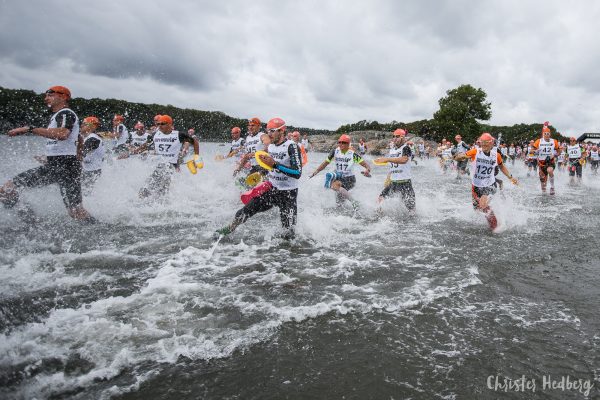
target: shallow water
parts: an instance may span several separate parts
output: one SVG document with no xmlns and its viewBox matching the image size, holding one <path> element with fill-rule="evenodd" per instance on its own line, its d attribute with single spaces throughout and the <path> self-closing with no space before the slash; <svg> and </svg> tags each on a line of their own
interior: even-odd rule
<svg viewBox="0 0 600 400">
<path fill-rule="evenodd" d="M 255 216 L 215 247 L 211 232 L 229 222 L 242 203 L 231 177 L 232 163 L 211 161 L 227 147 L 202 144 L 206 167 L 193 177 L 186 169 L 175 176 L 167 202 L 146 205 L 137 199 L 137 192 L 151 171 L 149 163 L 135 158 L 107 163 L 92 195 L 83 202 L 100 223 L 88 227 L 68 220 L 57 187 L 30 190 L 22 196 L 40 218 L 35 226 L 26 225 L 13 211 L 0 210 L 0 398 L 246 399 L 317 398 L 397 399 L 512 398 L 566 399 L 586 397 L 578 390 L 542 389 L 542 376 L 580 378 L 596 385 L 586 398 L 600 397 L 600 324 L 598 320 L 600 255 L 598 238 L 600 178 L 585 171 L 583 186 L 570 186 L 565 173 L 557 175 L 557 197 L 542 196 L 537 178 L 527 176 L 523 165 L 508 166 L 521 181 L 520 187 L 508 187 L 492 201 L 503 231 L 491 234 L 482 215 L 471 210 L 469 180 L 456 181 L 454 172 L 443 176 L 432 159 L 412 168 L 418 215 L 410 217 L 399 200 L 386 201 L 381 218 L 376 212 L 376 199 L 385 179 L 386 168 L 373 167 L 374 178 L 358 176 L 353 195 L 361 204 L 360 214 L 336 209 L 333 193 L 322 188 L 324 175 L 306 178 L 326 155 L 310 153 L 299 193 L 297 239 L 290 241 L 281 240 L 277 210 Z M 1 181 L 37 164 L 31 157 L 43 151 L 40 138 L 0 138 Z M 523 375 L 537 381 L 537 391 L 518 392 L 488 389 L 488 376 L 517 379 Z"/>
</svg>

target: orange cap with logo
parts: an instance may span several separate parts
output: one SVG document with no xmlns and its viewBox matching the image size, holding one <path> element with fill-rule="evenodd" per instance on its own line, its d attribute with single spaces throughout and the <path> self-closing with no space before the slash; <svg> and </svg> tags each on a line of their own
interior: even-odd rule
<svg viewBox="0 0 600 400">
<path fill-rule="evenodd" d="M 481 141 L 494 141 L 495 139 L 491 134 L 486 132 L 481 135 L 479 139 Z"/>
<path fill-rule="evenodd" d="M 52 86 L 45 92 L 48 93 L 56 93 L 61 95 L 66 96 L 67 100 L 71 98 L 71 94 L 70 90 L 66 87 L 62 86 Z"/>
<path fill-rule="evenodd" d="M 285 130 L 285 121 L 282 119 L 277 117 L 269 120 L 267 124 L 267 129 L 281 129 Z"/>
<path fill-rule="evenodd" d="M 124 121 L 124 117 L 121 115 L 115 115 L 113 119 L 113 121 L 117 121 L 122 122 Z"/>
<path fill-rule="evenodd" d="M 403 129 L 397 128 L 399 129 L 396 129 L 393 133 L 394 136 L 404 136 L 406 135 L 406 131 Z"/>
<path fill-rule="evenodd" d="M 261 122 L 259 118 L 253 117 L 248 120 L 248 124 L 251 125 L 256 125 L 260 126 L 261 124 Z"/>
<path fill-rule="evenodd" d="M 173 122 L 172 118 L 168 115 L 161 115 L 155 120 L 159 123 L 165 123 L 171 125 L 173 124 Z"/>
<path fill-rule="evenodd" d="M 351 143 L 351 138 L 350 136 L 346 134 L 343 134 L 339 137 L 338 142 L 342 142 Z"/>
<path fill-rule="evenodd" d="M 83 123 L 88 124 L 90 124 L 98 126 L 100 125 L 100 122 L 97 117 L 93 116 L 88 116 L 90 117 L 86 117 L 83 119 Z"/>
</svg>

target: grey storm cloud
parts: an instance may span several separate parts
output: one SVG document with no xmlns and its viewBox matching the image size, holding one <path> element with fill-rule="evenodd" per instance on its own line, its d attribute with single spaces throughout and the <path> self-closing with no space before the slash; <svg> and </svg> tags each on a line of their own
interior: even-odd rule
<svg viewBox="0 0 600 400">
<path fill-rule="evenodd" d="M 226 78 L 226 70 L 219 65 L 220 59 L 211 57 L 211 42 L 194 52 L 193 45 L 196 41 L 193 31 L 186 34 L 178 24 L 178 20 L 169 18 L 171 7 L 163 9 L 139 1 L 137 7 L 129 8 L 126 3 L 106 2 L 98 8 L 72 1 L 44 2 L 12 2 L 11 6 L 2 5 L 2 35 L 0 39 L 0 51 L 4 57 L 22 66 L 30 68 L 46 66 L 59 59 L 69 60 L 77 71 L 112 78 L 140 77 L 147 76 L 164 83 L 178 85 L 193 89 L 211 89 L 220 81 Z M 23 25 L 23 18 L 28 15 L 25 29 Z M 208 52 L 208 58 L 199 55 Z"/>
<path fill-rule="evenodd" d="M 153 102 L 220 111 L 236 116 L 285 116 L 296 125 L 329 128 L 364 119 L 407 121 L 432 117 L 444 92 L 466 82 L 485 89 L 493 106 L 493 123 L 504 124 L 550 120 L 560 128 L 583 130 L 600 128 L 600 115 L 592 106 L 600 100 L 598 25 L 600 3 L 589 0 L 568 4 L 557 0 L 522 2 L 515 0 L 484 2 L 471 0 L 406 2 L 382 0 L 348 2 L 343 0 L 290 2 L 270 0 L 217 2 L 182 0 L 145 2 L 140 0 L 91 2 L 75 0 L 0 1 L 0 85 L 40 90 L 58 79 L 74 87 L 75 92 L 88 97 L 117 97 L 132 101 Z"/>
</svg>

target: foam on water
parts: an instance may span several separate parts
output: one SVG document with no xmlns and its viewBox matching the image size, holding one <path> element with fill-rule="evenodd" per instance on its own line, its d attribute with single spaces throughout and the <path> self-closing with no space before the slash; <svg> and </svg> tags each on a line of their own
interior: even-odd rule
<svg viewBox="0 0 600 400">
<path fill-rule="evenodd" d="M 529 301 L 506 295 L 500 303 L 477 298 L 477 288 L 483 286 L 497 246 L 527 247 L 524 242 L 556 223 L 565 207 L 574 212 L 582 212 L 576 201 L 582 191 L 568 185 L 564 175 L 557 176 L 558 200 L 540 194 L 538 178 L 526 178 L 523 166 L 508 167 L 523 180 L 520 187 L 507 186 L 491 203 L 504 229 L 500 235 L 491 234 L 482 215 L 472 210 L 469 179 L 456 181 L 453 174 L 440 176 L 434 160 L 422 161 L 413 169 L 417 206 L 416 216 L 410 216 L 397 198 L 383 203 L 383 217 L 377 217 L 377 200 L 387 170 L 376 168 L 371 179 L 358 175 L 353 197 L 362 205 L 358 216 L 350 209 L 336 209 L 333 192 L 324 190 L 321 175 L 310 180 L 301 177 L 297 238 L 290 242 L 278 239 L 279 217 L 277 209 L 253 217 L 216 245 L 211 232 L 229 222 L 241 205 L 228 162 L 209 162 L 222 147 L 203 145 L 205 166 L 195 177 L 184 170 L 174 176 L 170 194 L 164 202 L 144 205 L 136 196 L 151 171 L 142 160 L 133 158 L 107 165 L 91 197 L 85 199 L 85 205 L 101 222 L 97 228 L 85 228 L 66 221 L 59 245 L 45 245 L 42 232 L 26 236 L 14 214 L 0 212 L 0 221 L 12 221 L 23 248 L 9 244 L 0 258 L 0 288 L 5 299 L 39 291 L 57 291 L 56 297 L 72 295 L 74 304 L 56 306 L 33 321 L 12 324 L 0 336 L 0 368 L 9 384 L 0 392 L 9 397 L 41 398 L 73 392 L 101 398 L 138 390 L 141 384 L 182 359 L 195 360 L 225 359 L 276 337 L 286 325 L 327 318 L 334 325 L 348 317 L 394 331 L 398 354 L 408 352 L 420 362 L 433 364 L 436 378 L 447 379 L 459 361 L 484 350 L 473 337 L 489 336 L 494 324 L 481 324 L 479 319 L 495 314 L 526 330 L 542 325 L 567 325 L 578 331 L 578 318 L 565 305 Z M 32 202 L 35 211 L 54 221 L 67 219 L 56 188 L 47 188 L 25 195 L 26 202 L 41 193 L 47 198 L 44 204 Z M 97 290 L 93 298 L 73 295 L 73 287 L 102 283 L 121 292 Z M 311 153 L 304 175 L 310 174 L 326 155 Z M 421 391 L 421 387 L 388 376 L 388 382 Z M 585 190 L 598 190 L 598 184 L 584 181 Z M 422 318 L 433 310 L 436 324 Z M 81 367 L 76 373 L 67 372 L 71 363 Z M 452 394 L 439 393 L 439 397 L 452 398 Z M 125 374 L 132 379 L 119 380 Z"/>
</svg>

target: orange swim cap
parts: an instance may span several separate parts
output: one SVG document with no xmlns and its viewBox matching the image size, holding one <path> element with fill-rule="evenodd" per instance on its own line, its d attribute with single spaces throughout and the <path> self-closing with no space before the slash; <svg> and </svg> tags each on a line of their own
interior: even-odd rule
<svg viewBox="0 0 600 400">
<path fill-rule="evenodd" d="M 351 138 L 350 136 L 346 134 L 343 134 L 339 137 L 338 142 L 342 142 L 351 143 Z"/>
<path fill-rule="evenodd" d="M 248 124 L 251 125 L 256 125 L 260 126 L 261 124 L 261 120 L 260 122 L 259 118 L 253 117 L 248 120 Z"/>
<path fill-rule="evenodd" d="M 494 141 L 495 139 L 491 134 L 486 132 L 481 135 L 479 139 L 481 141 Z"/>
<path fill-rule="evenodd" d="M 173 123 L 173 121 L 171 117 L 167 115 L 161 115 L 156 119 L 158 123 L 166 123 L 170 125 L 174 124 Z"/>
<path fill-rule="evenodd" d="M 71 98 L 71 94 L 70 90 L 66 87 L 62 86 L 52 86 L 45 92 L 48 94 L 53 93 L 62 94 L 60 95 L 66 96 L 67 100 Z"/>
<path fill-rule="evenodd" d="M 275 118 L 270 119 L 267 124 L 267 129 L 284 129 L 285 131 L 285 122 L 283 119 L 277 117 Z"/>
<path fill-rule="evenodd" d="M 100 122 L 97 117 L 93 116 L 90 116 L 83 119 L 83 123 L 90 124 L 92 124 L 98 126 L 100 125 Z"/>
</svg>

